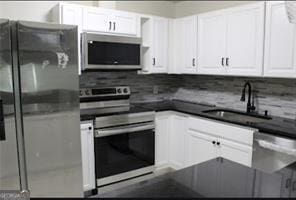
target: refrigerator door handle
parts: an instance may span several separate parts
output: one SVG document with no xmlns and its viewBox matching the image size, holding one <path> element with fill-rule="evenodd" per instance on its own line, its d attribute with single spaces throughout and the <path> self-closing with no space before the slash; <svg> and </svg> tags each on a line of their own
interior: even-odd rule
<svg viewBox="0 0 296 200">
<path fill-rule="evenodd" d="M 4 112 L 3 105 L 3 101 L 4 100 L 0 99 L 0 141 L 5 141 L 6 139 L 5 131 L 4 122 Z"/>
</svg>

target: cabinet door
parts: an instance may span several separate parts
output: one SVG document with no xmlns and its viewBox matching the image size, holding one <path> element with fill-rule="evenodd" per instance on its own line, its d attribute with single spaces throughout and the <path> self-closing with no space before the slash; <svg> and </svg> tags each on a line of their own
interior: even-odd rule
<svg viewBox="0 0 296 200">
<path fill-rule="evenodd" d="M 225 62 L 228 74 L 235 75 L 250 75 L 259 76 L 262 74 L 263 62 L 263 54 L 264 20 L 264 2 L 260 2 L 227 10 L 227 29 L 226 60 Z"/>
<path fill-rule="evenodd" d="M 153 37 L 152 46 L 153 49 L 152 54 L 152 71 L 156 73 L 163 73 L 167 72 L 168 56 L 168 37 L 169 39 L 168 30 L 168 19 L 155 17 L 154 19 L 153 17 L 152 32 Z"/>
<path fill-rule="evenodd" d="M 185 151 L 185 160 L 186 166 L 189 166 L 201 163 L 212 159 L 217 157 L 217 149 L 215 146 L 212 142 L 217 140 L 216 138 L 199 132 L 195 130 L 189 129 L 187 132 L 185 146 L 186 150 Z"/>
<path fill-rule="evenodd" d="M 77 25 L 79 30 L 80 28 L 81 30 L 82 22 L 82 8 L 78 6 L 70 5 L 66 4 L 68 5 L 62 5 L 61 8 L 61 23 L 64 24 L 73 25 Z"/>
<path fill-rule="evenodd" d="M 96 188 L 95 181 L 95 175 L 94 148 L 94 140 L 93 127 L 92 123 L 87 123 L 85 124 L 81 124 L 81 139 L 82 159 L 83 179 L 83 187 L 84 191 L 88 191 Z"/>
<path fill-rule="evenodd" d="M 218 147 L 218 152 L 219 156 L 244 165 L 251 167 L 252 157 L 252 147 L 250 146 L 244 145 L 234 142 L 228 140 L 220 139 L 219 137 L 218 142 L 220 142 L 220 145 L 216 146 Z"/>
<path fill-rule="evenodd" d="M 138 19 L 136 14 L 129 13 L 117 11 L 113 11 L 112 22 L 112 31 L 121 34 L 136 35 L 137 33 L 137 31 Z"/>
<path fill-rule="evenodd" d="M 184 167 L 184 165 L 185 141 L 186 125 L 187 117 L 179 115 L 174 115 L 172 116 L 171 117 L 171 123 L 169 135 L 169 142 L 170 140 L 169 147 L 169 157 L 170 163 L 174 169 L 180 169 Z"/>
<path fill-rule="evenodd" d="M 111 16 L 112 12 L 109 10 L 101 8 L 85 8 L 83 11 L 83 30 L 93 32 L 91 31 L 98 32 L 108 32 L 112 30 L 112 25 Z"/>
<path fill-rule="evenodd" d="M 155 148 L 156 156 L 155 154 L 156 164 L 157 167 L 161 167 L 167 165 L 169 160 L 169 128 L 170 126 L 169 121 L 169 117 L 168 115 L 164 115 L 160 114 L 156 116 L 155 123 Z"/>
<path fill-rule="evenodd" d="M 205 74 L 226 74 L 225 67 L 225 61 L 221 60 L 225 57 L 226 35 L 226 19 L 224 11 L 216 11 L 212 12 L 198 15 L 198 43 L 197 41 L 198 47 L 198 59 L 199 57 L 198 66 L 198 73 Z"/>
<path fill-rule="evenodd" d="M 182 18 L 182 25 L 181 29 L 182 33 L 182 37 L 178 39 L 182 42 L 182 53 L 178 56 L 182 56 L 184 61 L 180 67 L 182 67 L 181 73 L 184 73 L 193 74 L 197 72 L 197 16 L 189 16 L 191 17 Z"/>
<path fill-rule="evenodd" d="M 279 77 L 296 77 L 295 48 L 296 25 L 289 23 L 286 12 L 285 4 L 282 0 L 282 2 L 266 2 L 266 16 L 265 39 L 264 72 L 264 76 Z"/>
</svg>

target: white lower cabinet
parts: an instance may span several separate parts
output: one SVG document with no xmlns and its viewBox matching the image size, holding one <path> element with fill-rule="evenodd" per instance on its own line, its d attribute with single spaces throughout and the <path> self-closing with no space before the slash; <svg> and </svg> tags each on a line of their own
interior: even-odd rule
<svg viewBox="0 0 296 200">
<path fill-rule="evenodd" d="M 193 117 L 188 115 L 175 112 L 161 112 L 156 115 L 156 168 L 169 167 L 175 169 L 179 169 L 204 162 L 219 157 L 221 157 L 250 167 L 252 163 L 252 157 L 253 135 L 256 130 L 249 128 L 216 121 L 198 117 Z"/>
<path fill-rule="evenodd" d="M 93 125 L 90 121 L 89 123 L 81 123 L 81 141 L 82 161 L 83 181 L 83 190 L 85 191 L 89 191 L 96 188 L 95 181 L 95 174 L 94 147 L 94 140 Z"/>
<path fill-rule="evenodd" d="M 187 130 L 187 126 L 186 124 L 187 120 L 187 116 L 186 116 L 179 114 L 172 114 L 170 118 L 170 122 L 169 143 L 169 162 L 173 169 L 180 169 L 184 167 L 185 161 L 184 157 L 185 149 L 185 135 Z"/>
<path fill-rule="evenodd" d="M 216 139 L 216 138 L 201 133 L 195 130 L 188 130 L 186 138 L 186 148 L 185 153 L 186 166 L 190 166 L 196 164 L 198 164 L 217 157 L 217 149 L 213 143 Z"/>
<path fill-rule="evenodd" d="M 168 138 L 169 133 L 170 121 L 169 122 L 170 116 L 166 113 L 157 113 L 155 120 L 155 164 L 157 168 L 160 168 L 165 167 L 168 165 L 169 157 L 169 136 Z"/>
</svg>

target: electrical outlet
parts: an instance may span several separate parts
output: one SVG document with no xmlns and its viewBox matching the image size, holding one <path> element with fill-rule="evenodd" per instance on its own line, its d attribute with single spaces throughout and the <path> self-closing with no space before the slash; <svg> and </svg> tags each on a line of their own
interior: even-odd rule
<svg viewBox="0 0 296 200">
<path fill-rule="evenodd" d="M 153 86 L 153 94 L 158 94 L 159 90 L 158 86 L 154 85 L 156 86 Z"/>
</svg>

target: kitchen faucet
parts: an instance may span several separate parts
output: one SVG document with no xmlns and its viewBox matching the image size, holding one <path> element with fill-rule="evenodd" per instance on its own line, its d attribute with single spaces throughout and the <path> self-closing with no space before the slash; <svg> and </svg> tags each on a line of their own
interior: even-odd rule
<svg viewBox="0 0 296 200">
<path fill-rule="evenodd" d="M 248 82 L 247 81 L 244 85 L 242 92 L 242 95 L 240 101 L 245 101 L 245 92 L 247 85 L 248 87 L 248 96 L 247 109 L 247 113 L 249 113 L 255 111 L 256 107 L 254 105 L 254 99 L 253 97 L 252 104 L 251 103 L 251 99 L 252 91 L 251 84 Z"/>
</svg>

